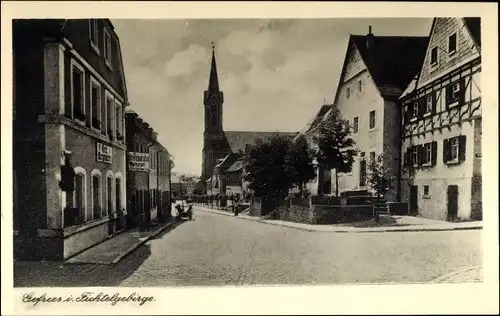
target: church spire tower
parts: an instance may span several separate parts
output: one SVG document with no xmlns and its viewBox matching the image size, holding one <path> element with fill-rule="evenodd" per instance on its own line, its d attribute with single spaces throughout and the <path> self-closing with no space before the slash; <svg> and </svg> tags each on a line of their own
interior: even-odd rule
<svg viewBox="0 0 500 316">
<path fill-rule="evenodd" d="M 205 180 L 212 175 L 214 166 L 216 165 L 218 159 L 225 157 L 227 153 L 227 148 L 224 148 L 223 142 L 224 138 L 223 125 L 223 105 L 224 97 L 219 85 L 214 43 L 212 41 L 212 53 L 210 70 L 207 90 L 204 91 L 203 101 L 204 105 L 204 138 L 202 170 L 202 179 Z"/>
</svg>

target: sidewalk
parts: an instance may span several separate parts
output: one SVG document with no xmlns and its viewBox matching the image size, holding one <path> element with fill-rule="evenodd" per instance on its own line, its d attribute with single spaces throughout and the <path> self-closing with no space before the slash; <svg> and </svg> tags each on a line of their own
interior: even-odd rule
<svg viewBox="0 0 500 316">
<path fill-rule="evenodd" d="M 391 216 L 392 219 L 396 221 L 396 225 L 385 227 L 370 227 L 366 228 L 356 227 L 352 227 L 340 224 L 328 225 L 317 225 L 291 222 L 278 220 L 264 219 L 257 217 L 247 215 L 240 213 L 237 218 L 275 225 L 293 228 L 313 232 L 353 233 L 389 232 L 424 231 L 440 231 L 459 230 L 482 229 L 483 225 L 482 221 L 452 223 L 443 221 L 428 219 L 410 216 Z M 222 215 L 231 216 L 235 217 L 232 212 L 225 211 L 194 205 L 196 210 L 204 211 Z"/>
<path fill-rule="evenodd" d="M 121 259 L 141 246 L 149 240 L 164 231 L 170 227 L 174 226 L 178 222 L 170 221 L 171 222 L 162 223 L 156 222 L 144 228 L 136 228 L 124 231 L 116 235 L 101 243 L 86 250 L 65 261 L 68 263 L 85 263 L 111 265 L 118 263 Z"/>
</svg>

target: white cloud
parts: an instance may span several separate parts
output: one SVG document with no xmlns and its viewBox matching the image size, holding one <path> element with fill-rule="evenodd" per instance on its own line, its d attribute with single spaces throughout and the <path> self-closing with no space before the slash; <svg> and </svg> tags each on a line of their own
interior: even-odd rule
<svg viewBox="0 0 500 316">
<path fill-rule="evenodd" d="M 187 76 L 193 73 L 202 66 L 206 64 L 206 60 L 208 55 L 208 51 L 203 47 L 197 44 L 191 44 L 186 50 L 176 53 L 165 65 L 165 75 L 169 77 L 182 76 Z"/>
</svg>

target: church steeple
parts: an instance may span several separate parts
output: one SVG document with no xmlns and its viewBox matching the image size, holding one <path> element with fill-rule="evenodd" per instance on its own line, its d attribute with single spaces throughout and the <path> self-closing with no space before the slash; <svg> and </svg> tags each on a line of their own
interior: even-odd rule
<svg viewBox="0 0 500 316">
<path fill-rule="evenodd" d="M 208 90 L 214 90 L 218 91 L 219 90 L 219 86 L 218 79 L 216 62 L 215 51 L 214 43 L 212 41 L 212 54 L 211 67 L 209 81 Z"/>
</svg>

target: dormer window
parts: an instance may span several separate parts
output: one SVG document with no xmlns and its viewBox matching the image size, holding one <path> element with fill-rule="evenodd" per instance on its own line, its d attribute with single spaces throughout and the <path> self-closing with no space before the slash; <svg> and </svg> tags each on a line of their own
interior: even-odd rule
<svg viewBox="0 0 500 316">
<path fill-rule="evenodd" d="M 431 49 L 431 58 L 430 65 L 433 66 L 437 66 L 438 62 L 438 47 L 435 47 Z"/>
<path fill-rule="evenodd" d="M 111 36 L 107 30 L 105 28 L 104 33 L 104 57 L 106 65 L 111 69 L 111 61 L 112 47 Z"/>
<path fill-rule="evenodd" d="M 90 43 L 92 50 L 98 54 L 100 53 L 98 45 L 98 20 L 96 19 L 90 19 L 89 23 Z"/>
<path fill-rule="evenodd" d="M 457 35 L 456 33 L 449 36 L 448 41 L 448 51 L 449 55 L 452 55 L 456 53 L 457 51 Z"/>
</svg>

